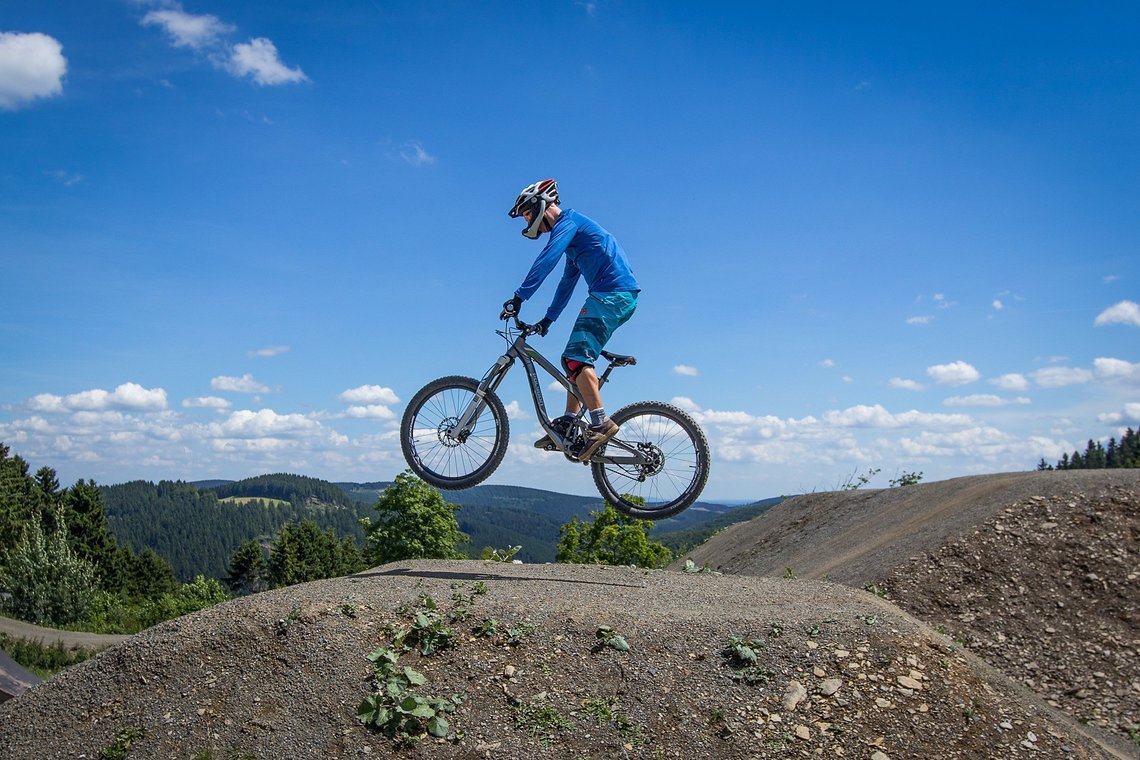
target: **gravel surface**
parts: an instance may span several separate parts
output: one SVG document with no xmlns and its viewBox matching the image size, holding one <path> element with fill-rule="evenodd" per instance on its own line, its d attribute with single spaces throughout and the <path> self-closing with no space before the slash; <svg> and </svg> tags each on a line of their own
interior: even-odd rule
<svg viewBox="0 0 1140 760">
<path fill-rule="evenodd" d="M 730 573 L 779 576 L 791 568 L 798 577 L 834 579 L 860 588 L 872 586 L 906 610 L 965 645 L 997 669 L 1083 722 L 1108 730 L 1123 741 L 1124 752 L 1140 755 L 1140 470 L 1095 470 L 1017 473 L 971 477 L 893 489 L 812 494 L 788 500 L 755 520 L 731 527 L 687 556 Z"/>
<path fill-rule="evenodd" d="M 150 629 L 0 706 L 0 757 L 7 758 L 207 758 L 267 757 L 630 758 L 854 757 L 875 760 L 913 758 L 1126 757 L 942 636 L 873 594 L 841 585 L 815 581 L 567 565 L 518 565 L 467 561 L 398 563 L 346 578 L 306 584 L 243 598 Z M 411 629 L 418 611 L 452 627 L 451 645 L 427 656 L 408 650 L 398 660 L 425 675 L 422 696 L 461 697 L 445 739 L 422 737 L 406 746 L 356 720 L 357 706 L 372 690 L 370 652 Z M 755 665 L 724 655 L 732 636 L 751 641 Z M 598 637 L 603 625 L 629 644 L 626 652 Z M 499 621 L 494 636 L 475 635 L 489 617 Z"/>
</svg>

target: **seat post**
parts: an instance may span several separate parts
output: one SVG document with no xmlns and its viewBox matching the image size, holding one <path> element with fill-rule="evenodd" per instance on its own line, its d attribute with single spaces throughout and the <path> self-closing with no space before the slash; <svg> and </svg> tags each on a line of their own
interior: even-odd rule
<svg viewBox="0 0 1140 760">
<path fill-rule="evenodd" d="M 599 388 L 603 386 L 608 380 L 610 374 L 615 365 L 611 362 L 606 369 L 600 377 L 598 382 Z"/>
</svg>

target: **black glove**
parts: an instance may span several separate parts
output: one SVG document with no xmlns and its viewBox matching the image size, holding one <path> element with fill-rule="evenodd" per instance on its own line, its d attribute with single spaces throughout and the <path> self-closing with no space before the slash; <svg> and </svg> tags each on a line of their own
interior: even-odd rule
<svg viewBox="0 0 1140 760">
<path fill-rule="evenodd" d="M 516 293 L 514 296 L 503 304 L 503 308 L 500 314 L 500 319 L 505 320 L 518 315 L 521 307 L 522 300 Z"/>
<path fill-rule="evenodd" d="M 535 325 L 537 335 L 545 337 L 552 323 L 551 319 L 545 317 Z"/>
</svg>

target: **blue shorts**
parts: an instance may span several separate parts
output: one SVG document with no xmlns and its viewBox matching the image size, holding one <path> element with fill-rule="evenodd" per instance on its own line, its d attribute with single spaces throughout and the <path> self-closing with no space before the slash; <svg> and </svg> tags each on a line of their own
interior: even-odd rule
<svg viewBox="0 0 1140 760">
<path fill-rule="evenodd" d="M 633 314 L 637 305 L 638 291 L 622 291 L 607 293 L 590 293 L 574 325 L 567 345 L 562 355 L 562 364 L 573 377 L 583 365 L 594 366 L 602 351 L 615 330 L 627 321 Z"/>
</svg>

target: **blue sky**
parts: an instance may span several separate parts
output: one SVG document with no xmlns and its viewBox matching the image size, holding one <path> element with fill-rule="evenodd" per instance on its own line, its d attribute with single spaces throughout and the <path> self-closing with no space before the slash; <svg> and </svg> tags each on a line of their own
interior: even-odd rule
<svg viewBox="0 0 1140 760">
<path fill-rule="evenodd" d="M 426 381 L 448 374 L 480 375 L 502 350 L 495 317 L 540 250 L 505 213 L 524 184 L 556 176 L 565 205 L 589 214 L 621 240 L 644 289 L 638 313 L 610 346 L 640 358 L 605 390 L 608 409 L 647 398 L 676 402 L 703 423 L 714 451 L 707 498 L 742 499 L 833 488 L 876 467 L 872 487 L 911 471 L 930 479 L 1027 468 L 1140 424 L 1140 12 L 1133 3 L 719 3 L 619 2 L 481 3 L 97 0 L 0 3 L 0 440 L 33 464 L 54 466 L 63 482 L 236 478 L 284 470 L 332 480 L 390 480 L 404 467 L 395 431 L 405 404 Z M 591 494 L 588 471 L 529 448 L 538 427 L 519 371 L 502 388 L 512 412 L 512 450 L 492 481 Z M 557 357 L 570 327 L 565 317 L 539 345 Z M 552 278 L 522 313 L 537 320 L 554 290 Z"/>
</svg>

